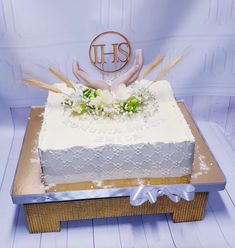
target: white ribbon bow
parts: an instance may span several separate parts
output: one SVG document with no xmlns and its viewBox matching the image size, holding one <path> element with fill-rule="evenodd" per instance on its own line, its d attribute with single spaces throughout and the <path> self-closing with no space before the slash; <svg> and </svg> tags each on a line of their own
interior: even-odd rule
<svg viewBox="0 0 235 248">
<path fill-rule="evenodd" d="M 176 203 L 183 199 L 187 201 L 191 201 L 194 199 L 195 193 L 195 187 L 189 184 L 178 184 L 180 185 L 164 186 L 146 186 L 142 185 L 137 188 L 133 189 L 130 193 L 130 204 L 134 206 L 138 206 L 143 204 L 144 202 L 149 201 L 150 203 L 154 203 L 156 202 L 158 197 L 161 196 L 165 195 L 171 200 Z"/>
</svg>

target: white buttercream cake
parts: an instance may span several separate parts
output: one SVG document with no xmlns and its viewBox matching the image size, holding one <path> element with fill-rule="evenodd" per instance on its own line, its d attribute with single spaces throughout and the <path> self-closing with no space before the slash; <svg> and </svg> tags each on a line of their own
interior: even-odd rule
<svg viewBox="0 0 235 248">
<path fill-rule="evenodd" d="M 42 127 L 40 132 L 38 148 L 45 181 L 48 184 L 55 184 L 72 183 L 86 181 L 97 181 L 111 179 L 140 178 L 159 178 L 180 177 L 190 175 L 191 173 L 194 155 L 195 140 L 186 121 L 183 116 L 175 100 L 171 86 L 167 81 L 159 81 L 149 86 L 157 100 L 157 108 L 149 114 L 146 115 L 145 111 L 115 118 L 101 117 L 95 117 L 90 115 L 78 116 L 72 115 L 61 106 L 64 96 L 61 94 L 50 92 L 47 100 Z M 56 86 L 69 94 L 72 91 L 63 84 L 57 84 Z M 142 80 L 134 83 L 141 85 L 149 85 L 150 81 Z"/>
</svg>

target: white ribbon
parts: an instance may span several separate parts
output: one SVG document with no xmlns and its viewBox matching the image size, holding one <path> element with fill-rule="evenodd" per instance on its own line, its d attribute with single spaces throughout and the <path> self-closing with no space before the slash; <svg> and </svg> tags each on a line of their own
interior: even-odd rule
<svg viewBox="0 0 235 248">
<path fill-rule="evenodd" d="M 178 185 L 174 185 L 168 186 L 170 185 L 162 186 L 146 186 L 142 185 L 137 188 L 133 189 L 130 193 L 130 204 L 134 206 L 138 206 L 143 204 L 144 202 L 149 201 L 150 203 L 154 203 L 156 202 L 158 197 L 161 196 L 165 195 L 171 200 L 176 203 L 183 199 L 187 201 L 191 201 L 194 199 L 195 193 L 195 187 L 189 184 L 180 184 Z"/>
</svg>

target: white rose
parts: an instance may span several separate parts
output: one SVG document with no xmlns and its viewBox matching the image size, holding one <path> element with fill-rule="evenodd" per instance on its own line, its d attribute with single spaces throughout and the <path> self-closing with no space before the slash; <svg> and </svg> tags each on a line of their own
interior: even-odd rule
<svg viewBox="0 0 235 248">
<path fill-rule="evenodd" d="M 74 104 L 72 107 L 72 111 L 79 114 L 82 113 L 83 109 L 80 104 Z"/>
<path fill-rule="evenodd" d="M 111 93 L 107 90 L 100 90 L 99 92 L 99 96 L 98 96 L 94 98 L 90 101 L 90 104 L 95 106 L 96 107 L 100 107 L 102 105 L 106 106 L 112 103 L 113 101 L 113 97 Z"/>
<path fill-rule="evenodd" d="M 103 104 L 108 105 L 112 103 L 114 99 L 113 100 L 113 96 L 110 91 L 106 90 L 104 90 L 100 92 L 100 96 L 98 97 L 101 97 L 101 100 Z"/>
<path fill-rule="evenodd" d="M 125 84 L 119 84 L 113 91 L 113 92 L 118 100 L 124 101 L 128 99 L 131 95 L 131 94 L 128 88 Z"/>
<path fill-rule="evenodd" d="M 99 107 L 102 103 L 101 98 L 102 97 L 98 96 L 94 98 L 90 101 L 90 104 L 96 106 L 94 107 Z"/>
</svg>

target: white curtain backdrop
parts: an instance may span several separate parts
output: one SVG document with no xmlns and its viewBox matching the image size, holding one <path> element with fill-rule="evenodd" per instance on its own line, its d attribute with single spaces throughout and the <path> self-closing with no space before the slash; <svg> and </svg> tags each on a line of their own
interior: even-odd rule
<svg viewBox="0 0 235 248">
<path fill-rule="evenodd" d="M 168 55 L 163 64 L 167 64 L 171 59 L 187 47 L 189 52 L 183 61 L 174 68 L 166 78 L 171 82 L 177 96 L 186 95 L 210 95 L 235 96 L 235 6 L 233 0 L 126 0 L 58 0 L 42 1 L 24 0 L 19 1 L 13 0 L 0 0 L 0 99 L 10 106 L 26 106 L 43 104 L 46 98 L 47 93 L 43 91 L 21 83 L 24 74 L 29 74 L 51 83 L 57 82 L 43 67 L 52 66 L 60 70 L 72 79 L 71 64 L 74 57 L 78 58 L 82 66 L 87 69 L 90 73 L 98 75 L 97 70 L 89 63 L 88 51 L 91 40 L 99 33 L 111 30 L 121 32 L 127 36 L 132 45 L 133 49 L 142 48 L 144 52 L 145 64 L 149 63 L 161 50 Z M 153 78 L 154 74 L 148 77 Z"/>
</svg>

